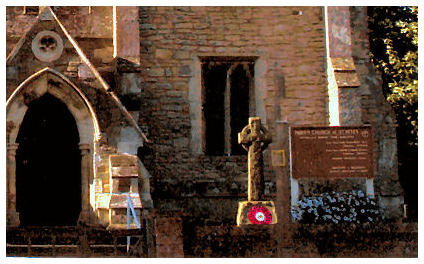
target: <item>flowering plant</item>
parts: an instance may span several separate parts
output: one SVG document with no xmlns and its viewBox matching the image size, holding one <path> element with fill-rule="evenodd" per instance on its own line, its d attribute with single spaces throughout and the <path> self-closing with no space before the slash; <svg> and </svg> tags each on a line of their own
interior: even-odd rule
<svg viewBox="0 0 424 264">
<path fill-rule="evenodd" d="M 366 223 L 373 222 L 384 219 L 384 215 L 383 212 L 374 199 L 365 196 L 365 194 L 360 190 L 356 191 L 354 190 L 350 192 L 339 192 L 323 193 L 317 196 L 311 197 L 304 197 L 298 201 L 297 205 L 291 208 L 291 214 L 294 220 L 303 223 L 314 223 L 318 224 L 331 223 L 339 223 L 343 222 L 350 223 Z"/>
</svg>

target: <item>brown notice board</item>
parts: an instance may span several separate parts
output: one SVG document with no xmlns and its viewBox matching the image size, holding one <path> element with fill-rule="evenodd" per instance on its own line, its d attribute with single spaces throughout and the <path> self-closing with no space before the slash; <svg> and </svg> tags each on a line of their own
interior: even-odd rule
<svg viewBox="0 0 424 264">
<path fill-rule="evenodd" d="M 357 178 L 361 177 L 370 178 L 374 177 L 373 141 L 372 136 L 372 131 L 370 126 L 348 126 L 344 127 L 290 127 L 290 134 L 291 144 L 292 178 Z"/>
</svg>

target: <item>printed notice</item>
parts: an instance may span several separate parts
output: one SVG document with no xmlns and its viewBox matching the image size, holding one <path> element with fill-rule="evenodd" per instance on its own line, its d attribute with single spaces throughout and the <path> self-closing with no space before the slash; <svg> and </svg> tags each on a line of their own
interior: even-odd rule
<svg viewBox="0 0 424 264">
<path fill-rule="evenodd" d="M 367 126 L 359 127 L 350 127 L 291 127 L 290 134 L 291 138 L 292 172 L 293 178 L 357 178 L 361 177 L 374 178 L 373 142 L 371 127 Z"/>
</svg>

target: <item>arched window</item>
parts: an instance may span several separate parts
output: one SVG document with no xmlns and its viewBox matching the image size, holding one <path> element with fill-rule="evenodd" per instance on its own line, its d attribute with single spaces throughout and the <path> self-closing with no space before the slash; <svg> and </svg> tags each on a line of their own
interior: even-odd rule
<svg viewBox="0 0 424 264">
<path fill-rule="evenodd" d="M 237 141 L 237 136 L 244 126 L 248 124 L 248 117 L 255 114 L 253 78 L 254 74 L 254 62 L 255 58 L 249 57 L 206 57 L 202 59 L 202 86 L 203 112 L 205 128 L 205 153 L 208 155 L 240 155 L 245 153 Z"/>
</svg>

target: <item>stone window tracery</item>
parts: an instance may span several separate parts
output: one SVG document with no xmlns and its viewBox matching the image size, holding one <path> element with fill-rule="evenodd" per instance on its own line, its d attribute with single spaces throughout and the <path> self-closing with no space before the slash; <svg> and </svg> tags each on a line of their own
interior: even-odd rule
<svg viewBox="0 0 424 264">
<path fill-rule="evenodd" d="M 35 36 L 32 42 L 31 48 L 35 57 L 41 61 L 46 62 L 51 62 L 56 60 L 62 55 L 64 44 L 63 46 L 63 41 L 61 37 L 56 33 L 52 31 L 41 31 Z"/>
</svg>

